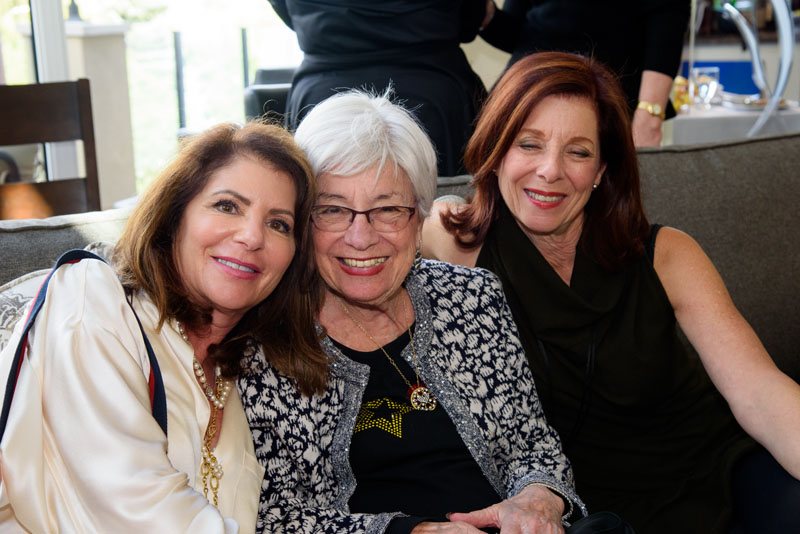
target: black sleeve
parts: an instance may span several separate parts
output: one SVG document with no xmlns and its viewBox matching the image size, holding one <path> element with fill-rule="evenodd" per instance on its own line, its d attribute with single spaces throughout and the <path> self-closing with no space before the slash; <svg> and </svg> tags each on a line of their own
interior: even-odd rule
<svg viewBox="0 0 800 534">
<path fill-rule="evenodd" d="M 496 8 L 494 16 L 488 25 L 480 32 L 480 36 L 488 43 L 497 48 L 510 53 L 514 51 L 520 39 L 520 35 L 525 21 L 526 12 L 530 6 L 530 0 L 506 0 L 503 9 Z"/>
<path fill-rule="evenodd" d="M 459 30 L 459 42 L 471 42 L 477 35 L 486 13 L 486 4 L 485 0 L 464 0 L 461 4 Z"/>
<path fill-rule="evenodd" d="M 274 10 L 283 21 L 289 28 L 294 29 L 286 4 L 286 0 L 268 0 Z"/>
<path fill-rule="evenodd" d="M 644 0 L 640 2 L 641 13 L 640 22 L 646 26 L 644 45 L 645 49 L 643 69 L 659 72 L 674 77 L 678 72 L 682 55 L 684 39 L 689 19 L 691 0 Z"/>
</svg>

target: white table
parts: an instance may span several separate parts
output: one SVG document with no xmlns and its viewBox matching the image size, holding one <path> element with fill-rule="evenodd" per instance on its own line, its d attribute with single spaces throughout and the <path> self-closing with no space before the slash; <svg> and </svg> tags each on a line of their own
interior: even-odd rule
<svg viewBox="0 0 800 534">
<path fill-rule="evenodd" d="M 689 145 L 745 138 L 747 133 L 760 115 L 760 111 L 740 111 L 718 105 L 714 105 L 708 110 L 693 108 L 687 113 L 680 114 L 670 121 L 665 122 L 664 139 L 664 144 L 683 145 Z M 800 132 L 800 107 L 790 106 L 784 109 L 777 110 L 757 135 L 758 137 L 793 132 Z"/>
</svg>

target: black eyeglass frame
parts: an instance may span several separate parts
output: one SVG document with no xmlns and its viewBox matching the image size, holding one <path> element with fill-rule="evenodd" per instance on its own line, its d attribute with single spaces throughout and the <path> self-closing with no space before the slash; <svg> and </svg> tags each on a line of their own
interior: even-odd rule
<svg viewBox="0 0 800 534">
<path fill-rule="evenodd" d="M 313 206 L 311 213 L 312 223 L 319 229 L 325 231 L 344 231 L 350 228 L 354 221 L 356 216 L 360 215 L 364 215 L 370 225 L 374 226 L 374 220 L 371 213 L 388 208 L 393 208 L 402 210 L 408 210 L 408 217 L 403 220 L 403 225 L 392 230 L 397 231 L 404 229 L 416 212 L 416 206 L 407 206 L 395 205 L 379 206 L 363 211 L 356 210 L 345 206 L 329 204 L 322 204 Z M 316 211 L 320 208 L 336 208 L 350 213 L 349 222 L 346 227 L 339 230 L 331 230 L 327 228 L 320 227 L 317 220 Z"/>
</svg>

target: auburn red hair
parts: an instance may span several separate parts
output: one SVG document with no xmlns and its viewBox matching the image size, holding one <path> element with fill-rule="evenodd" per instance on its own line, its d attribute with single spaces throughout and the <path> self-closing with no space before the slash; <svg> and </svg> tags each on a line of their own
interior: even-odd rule
<svg viewBox="0 0 800 534">
<path fill-rule="evenodd" d="M 458 212 L 444 212 L 441 217 L 444 227 L 453 234 L 461 247 L 474 248 L 482 244 L 502 202 L 497 176 L 494 170 L 498 168 L 532 110 L 545 98 L 553 95 L 586 98 L 593 102 L 597 115 L 601 160 L 606 166 L 600 185 L 592 194 L 584 209 L 585 216 L 581 240 L 583 251 L 606 269 L 617 271 L 643 254 L 645 242 L 649 235 L 649 224 L 645 215 L 641 198 L 638 164 L 632 137 L 628 104 L 617 78 L 598 62 L 578 55 L 559 52 L 544 52 L 526 56 L 508 69 L 492 90 L 478 117 L 476 128 L 466 148 L 465 167 L 473 177 L 474 195 L 466 206 Z"/>
</svg>

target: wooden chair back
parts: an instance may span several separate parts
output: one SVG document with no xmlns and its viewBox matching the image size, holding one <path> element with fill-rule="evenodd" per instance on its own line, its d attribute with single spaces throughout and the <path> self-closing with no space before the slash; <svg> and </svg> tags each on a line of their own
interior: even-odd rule
<svg viewBox="0 0 800 534">
<path fill-rule="evenodd" d="M 24 85 L 0 85 L 0 146 L 82 140 L 86 176 L 40 182 L 20 182 L 0 184 L 0 219 L 44 218 L 49 216 L 100 210 L 100 203 L 96 155 L 89 83 L 86 78 L 75 81 Z"/>
</svg>

